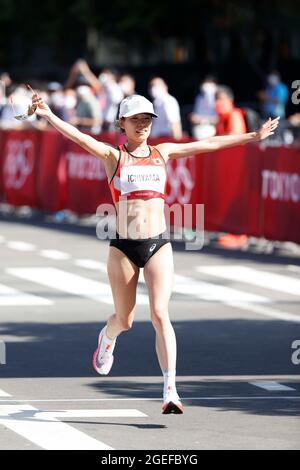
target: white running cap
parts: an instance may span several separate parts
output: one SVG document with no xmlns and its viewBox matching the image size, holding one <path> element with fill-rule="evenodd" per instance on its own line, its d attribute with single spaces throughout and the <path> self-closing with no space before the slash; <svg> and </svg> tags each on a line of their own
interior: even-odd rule
<svg viewBox="0 0 300 470">
<path fill-rule="evenodd" d="M 140 95 L 135 94 L 130 96 L 123 99 L 120 105 L 119 116 L 119 120 L 123 117 L 129 117 L 137 114 L 144 113 L 149 113 L 154 117 L 158 117 L 154 112 L 153 104 L 149 100 L 144 97 Z"/>
</svg>

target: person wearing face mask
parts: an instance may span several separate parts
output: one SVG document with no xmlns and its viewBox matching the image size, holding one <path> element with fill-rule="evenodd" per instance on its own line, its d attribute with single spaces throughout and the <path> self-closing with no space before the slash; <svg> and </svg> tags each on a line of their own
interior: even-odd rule
<svg viewBox="0 0 300 470">
<path fill-rule="evenodd" d="M 152 96 L 155 113 L 159 116 L 153 123 L 151 133 L 151 137 L 169 136 L 179 140 L 182 138 L 182 128 L 179 104 L 175 97 L 171 96 L 168 92 L 168 87 L 165 81 L 159 77 L 155 77 L 150 81 L 149 88 L 149 94 Z"/>
<path fill-rule="evenodd" d="M 71 119 L 70 123 L 77 126 L 80 129 L 84 131 L 89 131 L 96 134 L 101 132 L 102 114 L 96 98 L 93 93 L 92 88 L 86 85 L 80 85 L 76 90 L 77 99 L 76 110 L 76 115 Z"/>
<path fill-rule="evenodd" d="M 66 83 L 65 88 L 71 88 L 80 85 L 89 85 L 97 98 L 100 108 L 102 112 L 103 120 L 102 130 L 107 131 L 113 131 L 115 127 L 115 121 L 118 111 L 118 107 L 124 96 L 123 92 L 117 80 L 117 73 L 109 68 L 104 68 L 98 77 L 93 73 L 85 59 L 78 59 L 71 69 Z"/>
<path fill-rule="evenodd" d="M 129 74 L 122 74 L 120 78 L 118 83 L 123 93 L 124 97 L 125 98 L 132 95 L 136 94 L 135 88 L 136 86 L 135 80 L 133 76 Z"/>
<path fill-rule="evenodd" d="M 196 96 L 193 111 L 188 117 L 192 125 L 192 136 L 198 139 L 215 135 L 216 131 L 215 125 L 217 121 L 217 116 L 215 108 L 215 96 L 217 89 L 217 83 L 214 77 L 207 76 L 204 80 L 200 85 L 199 90 L 200 93 Z"/>
<path fill-rule="evenodd" d="M 71 88 L 67 88 L 63 90 L 63 100 L 62 115 L 62 119 L 68 122 L 70 122 L 76 115 L 76 111 L 77 99 L 75 90 Z"/>
<path fill-rule="evenodd" d="M 289 97 L 289 93 L 288 88 L 281 80 L 280 75 L 278 71 L 272 71 L 267 78 L 267 84 L 265 90 L 258 92 L 258 97 L 261 102 L 261 113 L 263 118 L 271 116 L 272 117 L 279 116 L 284 119 L 286 115 L 286 105 Z"/>
</svg>

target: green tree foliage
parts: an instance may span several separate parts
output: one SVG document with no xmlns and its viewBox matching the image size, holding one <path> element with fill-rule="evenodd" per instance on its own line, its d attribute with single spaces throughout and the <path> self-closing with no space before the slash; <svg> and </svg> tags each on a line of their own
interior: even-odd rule
<svg viewBox="0 0 300 470">
<path fill-rule="evenodd" d="M 58 50 L 60 60 L 64 60 L 64 47 L 71 47 L 80 41 L 83 45 L 88 29 L 93 28 L 104 34 L 122 39 L 130 44 L 134 41 L 144 46 L 156 42 L 168 36 L 191 39 L 200 49 L 203 31 L 210 30 L 214 35 L 224 31 L 236 31 L 247 30 L 251 33 L 260 28 L 267 31 L 287 31 L 293 28 L 299 31 L 300 13 L 300 2 L 293 0 L 272 0 L 250 0 L 243 2 L 236 0 L 184 0 L 180 3 L 169 0 L 67 0 L 0 0 L 0 61 L 6 59 L 15 36 L 22 38 L 29 44 L 35 44 L 39 41 Z"/>
</svg>

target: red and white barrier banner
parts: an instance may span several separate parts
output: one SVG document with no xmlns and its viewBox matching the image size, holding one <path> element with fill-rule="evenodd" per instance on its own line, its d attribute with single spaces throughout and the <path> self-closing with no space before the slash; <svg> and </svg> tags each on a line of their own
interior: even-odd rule
<svg viewBox="0 0 300 470">
<path fill-rule="evenodd" d="M 204 157 L 204 171 L 201 183 L 203 186 L 203 199 L 205 206 L 205 226 L 206 230 L 215 231 L 221 231 L 242 234 L 247 234 L 259 237 L 262 229 L 259 216 L 261 200 L 260 195 L 260 174 L 261 156 L 257 148 L 249 145 L 237 147 L 207 154 Z"/>
<path fill-rule="evenodd" d="M 98 158 L 89 154 L 80 147 L 69 140 L 61 157 L 65 162 L 67 185 L 67 189 L 66 208 L 81 214 L 89 214 L 96 213 L 98 206 L 103 203 L 112 202 L 105 170 L 103 162 Z M 101 141 L 105 142 L 113 146 L 116 144 L 115 134 L 110 134 L 101 135 Z"/>
<path fill-rule="evenodd" d="M 262 203 L 261 214 L 264 236 L 269 239 L 274 239 L 283 241 L 288 240 L 300 243 L 300 154 L 299 150 L 284 148 L 266 148 L 263 154 L 262 160 L 263 162 L 260 173 L 261 181 L 261 199 Z"/>
<path fill-rule="evenodd" d="M 168 178 L 166 202 L 168 206 L 189 204 L 193 208 L 189 226 L 194 226 L 196 205 L 204 204 L 205 230 L 220 231 L 260 236 L 275 240 L 288 240 L 300 243 L 300 151 L 296 149 L 265 147 L 254 145 L 248 145 L 210 153 L 169 161 L 167 165 Z M 96 212 L 99 205 L 105 203 L 112 203 L 104 166 L 101 160 L 90 155 L 76 144 L 64 138 L 54 130 L 41 131 L 0 131 L 0 192 L 8 203 L 16 206 L 26 205 L 52 211 L 68 208 L 79 214 L 91 214 Z M 117 133 L 107 133 L 95 137 L 100 141 L 117 147 L 124 137 Z M 149 139 L 151 146 L 172 140 L 167 138 Z M 190 142 L 189 138 L 177 143 Z"/>
<path fill-rule="evenodd" d="M 34 207 L 38 207 L 37 188 L 38 161 L 40 133 L 34 130 L 30 131 L 12 131 L 8 132 L 5 139 L 3 148 L 2 161 L 3 183 L 6 201 L 14 206 L 27 205 Z"/>
<path fill-rule="evenodd" d="M 6 140 L 8 135 L 8 131 L 1 131 L 0 134 L 0 201 L 3 201 L 5 197 L 4 184 L 4 177 L 3 173 L 4 163 L 4 152 Z"/>
<path fill-rule="evenodd" d="M 52 130 L 48 130 L 41 133 L 40 140 L 39 163 L 39 168 L 37 182 L 37 187 L 39 207 L 45 210 L 55 212 L 64 209 L 66 205 L 67 195 L 67 174 L 65 161 L 62 157 L 63 149 L 67 141 L 57 132 Z"/>
</svg>

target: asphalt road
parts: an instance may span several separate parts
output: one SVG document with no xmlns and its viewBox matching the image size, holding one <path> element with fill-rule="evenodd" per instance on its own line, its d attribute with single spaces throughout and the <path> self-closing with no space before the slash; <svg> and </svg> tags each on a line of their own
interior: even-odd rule
<svg viewBox="0 0 300 470">
<path fill-rule="evenodd" d="M 154 348 L 154 331 L 150 321 L 146 287 L 141 273 L 136 319 L 132 330 L 119 337 L 115 351 L 115 363 L 108 377 L 97 376 L 91 365 L 91 357 L 96 345 L 99 332 L 113 308 L 105 267 L 109 243 L 97 240 L 94 231 L 53 229 L 49 227 L 3 221 L 0 225 L 0 341 L 0 357 L 5 364 L 0 365 L 0 449 L 148 449 L 198 450 L 205 449 L 300 449 L 300 367 L 296 341 L 300 339 L 300 258 L 295 258 L 207 248 L 197 252 L 185 251 L 182 244 L 173 244 L 176 274 L 174 290 L 170 304 L 170 314 L 178 341 L 177 385 L 185 407 L 184 415 L 161 415 L 162 379 Z"/>
</svg>

